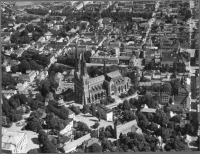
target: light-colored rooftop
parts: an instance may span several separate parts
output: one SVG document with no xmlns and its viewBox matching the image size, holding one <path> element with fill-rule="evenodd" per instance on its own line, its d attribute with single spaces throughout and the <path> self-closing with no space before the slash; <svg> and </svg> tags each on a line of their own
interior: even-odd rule
<svg viewBox="0 0 200 154">
<path fill-rule="evenodd" d="M 68 144 L 66 144 L 63 148 L 65 152 L 70 152 L 71 149 L 75 148 L 79 145 L 80 145 L 85 141 L 89 140 L 91 137 L 91 135 L 89 134 L 86 135 L 78 139 L 73 141 Z"/>
<path fill-rule="evenodd" d="M 106 75 L 110 77 L 110 78 L 114 78 L 122 75 L 121 74 L 117 69 L 117 71 L 111 72 Z"/>
<path fill-rule="evenodd" d="M 156 109 L 150 108 L 143 108 L 141 111 L 141 112 L 154 113 L 156 112 Z"/>
<path fill-rule="evenodd" d="M 89 84 L 91 85 L 96 83 L 103 82 L 105 80 L 105 76 L 103 75 L 89 79 Z"/>
<path fill-rule="evenodd" d="M 2 148 L 9 149 L 11 148 L 11 145 L 17 146 L 18 144 L 26 134 L 27 133 L 22 133 L 8 132 L 4 132 L 2 135 Z"/>
</svg>

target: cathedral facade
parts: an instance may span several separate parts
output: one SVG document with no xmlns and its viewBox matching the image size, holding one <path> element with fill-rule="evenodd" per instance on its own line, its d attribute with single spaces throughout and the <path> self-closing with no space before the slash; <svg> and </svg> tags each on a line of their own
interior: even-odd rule
<svg viewBox="0 0 200 154">
<path fill-rule="evenodd" d="M 100 100 L 112 95 L 118 95 L 125 92 L 129 90 L 130 84 L 130 78 L 126 77 L 123 77 L 119 71 L 115 71 L 106 74 L 104 71 L 104 75 L 101 75 L 97 77 L 91 78 L 89 76 L 87 72 L 86 63 L 84 55 L 84 52 L 81 53 L 79 59 L 78 56 L 77 51 L 76 49 L 75 58 L 75 63 L 74 80 L 74 84 L 75 102 L 81 104 L 98 103 L 101 101 Z"/>
</svg>

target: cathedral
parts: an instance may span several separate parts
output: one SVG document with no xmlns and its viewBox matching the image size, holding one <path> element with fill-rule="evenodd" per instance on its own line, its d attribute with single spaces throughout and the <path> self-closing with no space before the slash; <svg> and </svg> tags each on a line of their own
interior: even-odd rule
<svg viewBox="0 0 200 154">
<path fill-rule="evenodd" d="M 108 73 L 105 72 L 105 61 L 104 64 L 104 75 L 96 76 L 98 77 L 90 78 L 90 77 L 87 72 L 86 61 L 85 62 L 84 52 L 81 53 L 79 59 L 78 57 L 77 48 L 76 46 L 75 57 L 75 63 L 74 80 L 74 84 L 75 102 L 83 105 L 85 104 L 94 103 L 98 103 L 101 101 L 100 100 L 112 95 L 118 95 L 127 91 L 128 91 L 130 84 L 130 78 L 126 77 L 123 77 L 119 71 L 116 71 Z"/>
</svg>

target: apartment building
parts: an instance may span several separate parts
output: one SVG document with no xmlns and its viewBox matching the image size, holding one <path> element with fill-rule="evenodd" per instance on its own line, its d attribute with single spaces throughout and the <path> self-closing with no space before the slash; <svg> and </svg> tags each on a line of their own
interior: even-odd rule
<svg viewBox="0 0 200 154">
<path fill-rule="evenodd" d="M 3 133 L 2 134 L 2 153 L 11 153 L 9 154 L 18 153 L 23 153 L 26 147 L 28 142 L 27 135 L 26 133 L 21 133 L 9 132 L 5 132 Z"/>
</svg>

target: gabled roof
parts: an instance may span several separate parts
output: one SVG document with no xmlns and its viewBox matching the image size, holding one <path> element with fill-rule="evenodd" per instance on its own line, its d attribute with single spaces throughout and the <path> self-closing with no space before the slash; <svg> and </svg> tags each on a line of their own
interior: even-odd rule
<svg viewBox="0 0 200 154">
<path fill-rule="evenodd" d="M 89 79 L 89 84 L 91 85 L 96 83 L 103 82 L 105 80 L 105 76 L 103 75 L 100 76 L 92 78 Z"/>
<path fill-rule="evenodd" d="M 92 138 L 87 141 L 85 141 L 86 148 L 87 147 L 88 147 L 95 143 L 100 144 L 98 139 L 96 138 Z"/>
<path fill-rule="evenodd" d="M 118 118 L 114 123 L 115 126 L 122 125 L 122 123 Z"/>
<path fill-rule="evenodd" d="M 140 112 L 152 113 L 156 113 L 156 109 L 150 108 L 144 108 L 140 110 L 142 111 Z"/>
<path fill-rule="evenodd" d="M 111 72 L 106 75 L 111 78 L 115 78 L 121 76 L 121 73 L 117 70 L 118 71 Z"/>
</svg>

